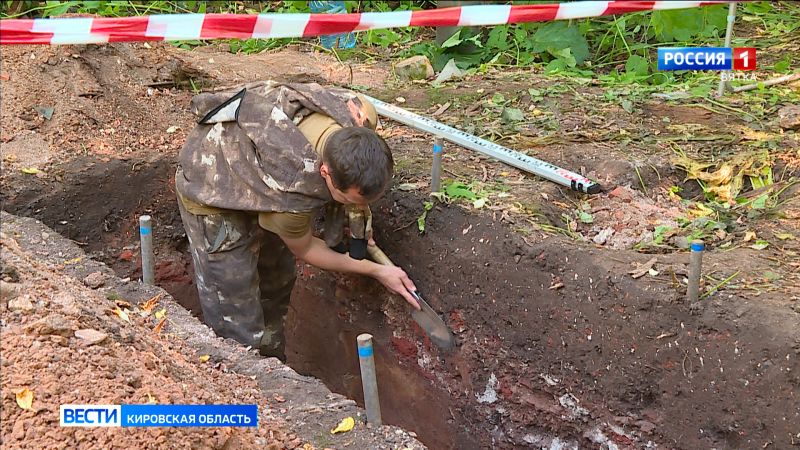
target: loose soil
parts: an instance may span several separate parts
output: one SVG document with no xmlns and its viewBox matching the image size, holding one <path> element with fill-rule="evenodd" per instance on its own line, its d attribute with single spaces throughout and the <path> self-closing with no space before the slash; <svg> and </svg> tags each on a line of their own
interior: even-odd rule
<svg viewBox="0 0 800 450">
<path fill-rule="evenodd" d="M 616 238 L 602 245 L 546 234 L 526 226 L 531 209 L 553 225 L 569 204 L 585 200 L 548 183 L 459 149 L 449 149 L 445 167 L 455 176 L 509 184 L 516 209 L 498 203 L 478 212 L 453 204 L 438 204 L 428 215 L 424 235 L 416 227 L 424 196 L 430 139 L 424 135 L 387 123 L 382 130 L 395 151 L 399 170 L 397 187 L 374 206 L 377 243 L 406 271 L 455 332 L 460 344 L 451 354 L 439 353 L 410 319 L 404 304 L 372 280 L 327 273 L 301 264 L 287 323 L 288 363 L 299 372 L 321 378 L 330 389 L 361 402 L 354 341 L 364 331 L 374 334 L 384 420 L 413 431 L 431 448 L 788 448 L 800 442 L 798 297 L 797 270 L 785 260 L 798 244 L 790 240 L 763 253 L 744 247 L 706 253 L 703 270 L 721 280 L 739 271 L 738 290 L 725 285 L 698 305 L 685 304 L 686 253 L 657 255 L 657 274 L 635 279 L 628 272 L 652 257 L 629 249 L 659 221 L 674 219 L 682 210 L 659 193 L 658 187 L 680 183 L 679 176 L 655 149 L 634 157 L 615 141 L 563 143 L 528 147 L 535 156 L 597 177 L 609 190 L 590 199 L 596 222 L 577 230 L 590 238 L 610 226 Z M 355 63 L 352 82 L 334 61 L 296 50 L 246 57 L 212 51 L 187 52 L 166 46 L 117 45 L 103 46 L 4 49 L 4 67 L 11 79 L 3 84 L 3 153 L 6 169 L 2 175 L 4 210 L 37 218 L 109 265 L 122 278 L 140 276 L 136 227 L 138 214 L 149 213 L 156 219 L 157 282 L 189 310 L 198 313 L 190 263 L 171 185 L 176 153 L 192 123 L 185 109 L 191 93 L 177 88 L 153 88 L 146 85 L 181 78 L 163 67 L 178 67 L 212 87 L 257 79 L 269 69 L 270 76 L 292 78 L 300 68 L 325 81 L 370 86 L 385 101 L 402 94 L 410 107 L 423 110 L 436 100 L 411 87 L 383 87 L 384 70 Z M 641 132 L 662 126 L 656 116 L 726 127 L 734 134 L 741 124 L 685 106 L 648 105 L 641 119 L 627 118 L 613 126 Z M 550 102 L 560 123 L 581 116 L 571 107 L 597 94 L 588 88 L 575 97 Z M 767 237 L 776 230 L 796 232 L 797 202 L 789 191 L 785 216 L 758 233 Z M 477 79 L 464 90 L 515 91 L 519 84 Z M 57 105 L 52 121 L 30 114 L 30 105 Z M 780 277 L 756 290 L 743 289 L 769 270 Z M 652 174 L 642 173 L 648 192 L 637 188 L 638 177 L 631 167 L 652 164 Z M 64 88 L 41 81 L 53 72 L 63 72 Z M 34 160 L 26 150 L 32 142 L 48 151 Z M 95 122 L 79 119 L 89 106 L 96 108 Z M 100 87 L 89 91 L 78 89 L 83 81 Z M 34 166 L 42 171 L 24 175 L 19 169 Z M 592 126 L 580 120 L 570 127 L 581 130 Z M 524 74 L 537 83 L 546 82 L 532 74 Z M 439 120 L 459 122 L 461 115 Z"/>
</svg>

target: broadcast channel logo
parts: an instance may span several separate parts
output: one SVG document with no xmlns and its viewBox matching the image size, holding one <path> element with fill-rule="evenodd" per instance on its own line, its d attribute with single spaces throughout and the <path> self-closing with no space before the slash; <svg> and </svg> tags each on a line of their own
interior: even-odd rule
<svg viewBox="0 0 800 450">
<path fill-rule="evenodd" d="M 258 405 L 138 405 L 125 404 L 121 405 L 60 405 L 60 425 L 64 427 L 255 427 L 258 423 Z"/>
<path fill-rule="evenodd" d="M 756 69 L 756 48 L 748 48 L 704 47 L 699 48 L 683 47 L 666 47 L 658 49 L 658 70 L 665 71 L 688 70 L 743 70 L 748 71 Z"/>
</svg>

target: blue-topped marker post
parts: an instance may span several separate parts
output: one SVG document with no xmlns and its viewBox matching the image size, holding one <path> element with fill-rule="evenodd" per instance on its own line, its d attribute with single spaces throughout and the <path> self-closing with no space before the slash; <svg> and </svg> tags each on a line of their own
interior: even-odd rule
<svg viewBox="0 0 800 450">
<path fill-rule="evenodd" d="M 687 295 L 690 306 L 699 300 L 699 286 L 701 274 L 702 259 L 702 255 L 704 251 L 704 242 L 701 240 L 695 240 L 691 242 L 690 251 L 690 258 L 689 273 Z"/>
<path fill-rule="evenodd" d="M 443 138 L 437 136 L 434 140 L 433 151 L 433 159 L 431 177 L 431 192 L 440 192 L 441 188 L 441 173 L 442 161 L 444 146 L 444 142 Z"/>
<path fill-rule="evenodd" d="M 142 272 L 142 280 L 144 284 L 153 285 L 154 283 L 154 259 L 153 252 L 152 229 L 152 220 L 150 215 L 142 215 L 139 219 L 141 250 Z"/>
<path fill-rule="evenodd" d="M 374 361 L 373 352 L 372 335 L 365 333 L 357 336 L 357 341 L 362 383 L 366 413 L 368 422 L 374 426 L 381 426 L 382 422 Z"/>
</svg>

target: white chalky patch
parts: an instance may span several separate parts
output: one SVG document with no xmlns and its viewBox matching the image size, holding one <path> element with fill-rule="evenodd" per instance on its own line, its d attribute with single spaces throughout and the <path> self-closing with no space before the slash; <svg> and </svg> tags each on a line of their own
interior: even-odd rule
<svg viewBox="0 0 800 450">
<path fill-rule="evenodd" d="M 262 179 L 267 186 L 271 189 L 275 190 L 282 191 L 284 190 L 282 186 L 270 176 L 269 175 L 265 175 Z"/>
<path fill-rule="evenodd" d="M 220 145 L 222 136 L 223 127 L 221 123 L 216 123 L 211 129 L 206 136 L 206 140 L 210 141 L 217 145 Z"/>
<path fill-rule="evenodd" d="M 214 182 L 217 182 L 219 180 L 219 176 L 218 174 L 214 174 L 213 179 Z"/>
<path fill-rule="evenodd" d="M 257 340 L 260 340 L 264 334 L 264 331 L 261 331 L 253 335 L 253 338 Z"/>
<path fill-rule="evenodd" d="M 491 373 L 490 377 L 487 383 L 484 393 L 480 395 L 477 399 L 479 403 L 492 403 L 497 402 L 498 398 L 496 390 L 499 386 L 499 383 L 494 373 Z"/>
<path fill-rule="evenodd" d="M 214 155 L 202 155 L 201 158 L 201 164 L 210 167 L 214 165 L 216 161 L 216 159 Z"/>
<path fill-rule="evenodd" d="M 271 119 L 276 122 L 282 121 L 285 120 L 289 120 L 288 116 L 286 115 L 284 111 L 276 106 L 272 108 L 271 115 Z"/>
<path fill-rule="evenodd" d="M 304 171 L 306 172 L 313 173 L 315 170 L 315 161 L 314 161 L 310 159 L 303 159 L 304 167 Z"/>
<path fill-rule="evenodd" d="M 227 322 L 232 322 L 232 320 L 231 316 L 223 316 L 223 320 Z"/>
</svg>

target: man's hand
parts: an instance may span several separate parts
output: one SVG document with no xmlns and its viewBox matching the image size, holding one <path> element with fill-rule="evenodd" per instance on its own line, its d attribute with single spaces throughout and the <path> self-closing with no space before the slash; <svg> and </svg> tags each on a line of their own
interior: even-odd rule
<svg viewBox="0 0 800 450">
<path fill-rule="evenodd" d="M 310 264 L 323 269 L 341 272 L 354 273 L 371 276 L 379 281 L 388 289 L 394 293 L 401 295 L 407 302 L 417 309 L 422 309 L 411 293 L 417 289 L 414 284 L 403 270 L 397 267 L 389 266 L 384 266 L 368 260 L 355 260 L 346 255 L 340 254 L 328 248 L 323 241 L 312 236 L 310 230 L 305 236 L 296 239 L 281 237 L 289 249 L 299 258 Z"/>
<path fill-rule="evenodd" d="M 389 290 L 401 296 L 416 309 L 421 310 L 420 306 L 411 293 L 417 290 L 413 282 L 407 275 L 403 269 L 393 266 L 384 266 L 380 265 L 373 277 L 380 282 Z"/>
</svg>

